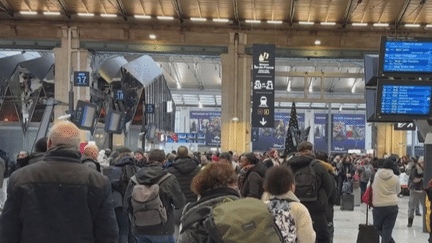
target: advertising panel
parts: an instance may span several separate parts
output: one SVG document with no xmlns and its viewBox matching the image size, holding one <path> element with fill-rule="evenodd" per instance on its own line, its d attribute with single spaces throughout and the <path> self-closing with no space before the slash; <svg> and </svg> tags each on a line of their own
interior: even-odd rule
<svg viewBox="0 0 432 243">
<path fill-rule="evenodd" d="M 365 150 L 365 115 L 349 114 L 333 114 L 333 124 L 332 141 L 331 150 L 334 152 L 346 152 L 351 149 L 356 149 Z"/>
<path fill-rule="evenodd" d="M 314 123 L 314 149 L 319 151 L 328 152 L 328 114 L 315 114 Z"/>
</svg>

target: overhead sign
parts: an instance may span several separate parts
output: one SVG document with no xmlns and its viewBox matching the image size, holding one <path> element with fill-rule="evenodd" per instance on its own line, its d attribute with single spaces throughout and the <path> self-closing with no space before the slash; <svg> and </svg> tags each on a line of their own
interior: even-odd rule
<svg viewBox="0 0 432 243">
<path fill-rule="evenodd" d="M 399 130 L 406 131 L 410 130 L 411 131 L 415 131 L 416 129 L 416 127 L 413 122 L 397 122 L 399 123 L 394 123 L 394 130 Z"/>
<path fill-rule="evenodd" d="M 155 109 L 155 105 L 153 104 L 146 104 L 145 107 L 145 112 L 150 114 L 153 113 L 154 113 Z"/>
<path fill-rule="evenodd" d="M 274 127 L 274 103 L 275 63 L 275 45 L 267 45 L 257 44 L 253 46 L 253 64 L 252 87 L 253 91 L 252 98 L 253 103 L 252 116 L 252 127 Z"/>
<path fill-rule="evenodd" d="M 90 76 L 89 72 L 74 71 L 74 86 L 84 87 L 88 87 L 89 85 L 90 80 Z"/>
</svg>

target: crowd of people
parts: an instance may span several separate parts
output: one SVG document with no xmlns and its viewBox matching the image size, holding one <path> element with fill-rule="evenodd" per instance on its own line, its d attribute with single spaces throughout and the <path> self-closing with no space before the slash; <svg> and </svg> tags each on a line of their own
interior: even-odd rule
<svg viewBox="0 0 432 243">
<path fill-rule="evenodd" d="M 20 152 L 15 162 L 0 150 L 0 206 L 2 213 L 0 217 L 0 242 L 16 243 L 20 242 L 105 243 L 167 243 L 220 242 L 214 239 L 215 235 L 224 238 L 243 231 L 252 236 L 271 233 L 260 226 L 270 216 L 280 242 L 327 243 L 333 242 L 334 231 L 333 222 L 335 205 L 341 205 L 341 195 L 358 191 L 358 197 L 364 194 L 369 186 L 373 189 L 373 223 L 384 243 L 395 242 L 391 236 L 398 213 L 398 197 L 401 192 L 399 173 L 408 174 L 410 195 L 408 227 L 412 225 L 419 203 L 424 203 L 426 196 L 432 199 L 432 190 L 423 187 L 424 160 L 393 155 L 378 159 L 372 156 L 348 155 L 334 155 L 331 159 L 324 151 L 315 151 L 311 143 L 302 141 L 297 148 L 297 152 L 283 157 L 275 149 L 265 153 L 249 153 L 236 154 L 230 151 L 219 153 L 192 153 L 182 146 L 168 154 L 161 150 L 155 149 L 146 153 L 140 149 L 133 151 L 125 146 L 114 151 L 99 148 L 91 142 L 80 152 L 80 130 L 72 123 L 62 120 L 51 128 L 49 136 L 38 141 L 33 153 Z M 247 204 L 265 205 L 267 209 L 257 220 L 231 231 L 219 225 L 237 221 L 228 217 L 216 217 L 226 210 L 221 205 L 247 199 L 252 198 L 257 201 L 243 201 Z M 249 215 L 241 215 L 241 221 Z"/>
</svg>

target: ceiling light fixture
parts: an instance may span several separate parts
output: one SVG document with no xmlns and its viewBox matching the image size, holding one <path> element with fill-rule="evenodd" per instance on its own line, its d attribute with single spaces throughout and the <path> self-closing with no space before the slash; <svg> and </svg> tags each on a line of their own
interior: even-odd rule
<svg viewBox="0 0 432 243">
<path fill-rule="evenodd" d="M 281 21 L 269 20 L 266 22 L 269 24 L 281 24 L 284 22 L 280 20 Z"/>
<path fill-rule="evenodd" d="M 319 24 L 324 25 L 336 25 L 336 22 L 322 22 Z"/>
<path fill-rule="evenodd" d="M 85 17 L 93 17 L 94 15 L 94 13 L 78 13 L 78 16 Z"/>
<path fill-rule="evenodd" d="M 299 21 L 299 24 L 302 25 L 314 25 L 315 23 L 314 22 L 306 21 Z"/>
<path fill-rule="evenodd" d="M 171 16 L 157 16 L 157 19 L 162 20 L 172 20 L 175 18 Z"/>
<path fill-rule="evenodd" d="M 44 15 L 53 16 L 58 16 L 62 14 L 59 12 L 43 12 Z"/>
<path fill-rule="evenodd" d="M 149 37 L 151 39 L 156 39 L 156 35 L 154 34 L 150 34 Z"/>
<path fill-rule="evenodd" d="M 147 15 L 134 15 L 135 18 L 140 19 L 151 19 L 151 16 Z"/>
<path fill-rule="evenodd" d="M 220 22 L 225 23 L 229 22 L 229 19 L 225 19 L 215 18 L 212 20 L 215 22 Z"/>
<path fill-rule="evenodd" d="M 205 18 L 199 18 L 191 17 L 190 19 L 191 21 L 202 22 L 207 21 L 207 19 Z"/>
<path fill-rule="evenodd" d="M 181 84 L 179 83 L 177 83 L 177 89 L 181 89 Z"/>
<path fill-rule="evenodd" d="M 403 26 L 410 28 L 417 28 L 421 26 L 420 24 L 406 24 Z"/>
<path fill-rule="evenodd" d="M 287 91 L 290 92 L 291 90 L 291 83 L 292 83 L 290 79 L 288 82 L 287 89 Z"/>
<path fill-rule="evenodd" d="M 339 108 L 339 111 L 342 111 L 343 105 L 341 104 Z"/>
<path fill-rule="evenodd" d="M 424 27 L 431 28 L 432 28 L 432 24 L 428 24 Z"/>
<path fill-rule="evenodd" d="M 258 24 L 261 23 L 261 20 L 245 20 L 246 23 Z"/>
<path fill-rule="evenodd" d="M 27 15 L 35 15 L 38 13 L 35 11 L 20 11 L 20 14 Z"/>
<path fill-rule="evenodd" d="M 353 23 L 350 25 L 354 26 L 358 26 L 360 27 L 364 26 L 368 26 L 368 23 Z"/>
<path fill-rule="evenodd" d="M 316 40 L 314 43 L 316 44 L 314 45 L 320 45 L 321 43 L 321 41 L 320 40 Z"/>
<path fill-rule="evenodd" d="M 203 106 L 201 102 L 202 101 L 199 101 L 198 106 L 200 109 L 204 107 Z"/>
<path fill-rule="evenodd" d="M 374 23 L 373 26 L 376 27 L 387 27 L 390 25 L 387 23 Z"/>
<path fill-rule="evenodd" d="M 99 16 L 106 18 L 113 18 L 118 16 L 115 14 L 102 14 Z"/>
</svg>

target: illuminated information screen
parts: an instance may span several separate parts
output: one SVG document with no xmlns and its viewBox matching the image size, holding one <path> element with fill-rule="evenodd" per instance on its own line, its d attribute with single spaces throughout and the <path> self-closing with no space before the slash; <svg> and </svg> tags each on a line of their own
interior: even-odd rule
<svg viewBox="0 0 432 243">
<path fill-rule="evenodd" d="M 432 86 L 399 85 L 393 85 L 383 85 L 382 89 L 381 110 L 381 114 L 394 114 L 417 115 L 428 115 L 430 111 L 430 100 L 431 96 Z"/>
<path fill-rule="evenodd" d="M 432 72 L 432 42 L 418 42 L 396 41 L 387 41 L 385 44 L 384 60 L 383 69 L 384 72 L 428 72 Z"/>
</svg>

